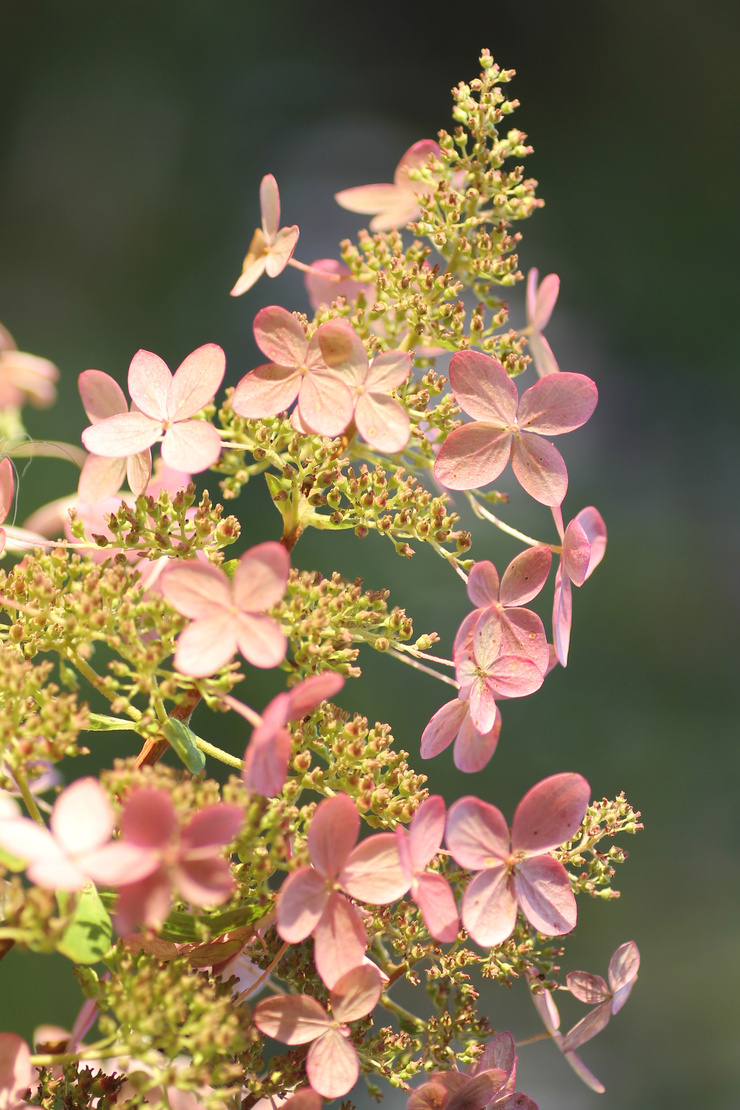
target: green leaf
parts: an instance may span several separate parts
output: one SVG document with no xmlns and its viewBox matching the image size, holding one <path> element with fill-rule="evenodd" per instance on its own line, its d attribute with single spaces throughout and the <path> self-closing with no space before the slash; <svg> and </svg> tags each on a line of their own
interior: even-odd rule
<svg viewBox="0 0 740 1110">
<path fill-rule="evenodd" d="M 77 964 L 91 964 L 99 962 L 111 947 L 113 931 L 110 918 L 94 885 L 89 883 L 78 895 L 72 919 L 57 945 L 57 950 Z"/>
<path fill-rule="evenodd" d="M 116 717 L 94 712 L 89 712 L 88 719 L 87 731 L 105 731 L 109 730 L 136 731 L 136 724 L 131 720 L 121 719 Z"/>
<path fill-rule="evenodd" d="M 162 732 L 171 745 L 177 755 L 192 774 L 199 774 L 205 768 L 205 757 L 203 753 L 197 746 L 197 737 L 184 723 L 169 716 L 167 720 L 162 726 Z"/>
</svg>

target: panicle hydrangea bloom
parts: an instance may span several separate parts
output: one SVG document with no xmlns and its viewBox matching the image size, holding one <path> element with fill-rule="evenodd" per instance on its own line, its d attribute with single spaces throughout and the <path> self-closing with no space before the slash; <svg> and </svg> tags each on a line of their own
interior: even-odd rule
<svg viewBox="0 0 740 1110">
<path fill-rule="evenodd" d="M 284 595 L 290 567 L 290 558 L 285 548 L 277 542 L 269 541 L 252 548 L 241 556 L 231 580 L 220 568 L 193 559 L 169 564 L 161 574 L 160 585 L 163 595 L 178 612 L 193 621 L 179 636 L 175 656 L 175 666 L 184 674 L 200 677 L 212 674 L 227 663 L 238 649 L 253 666 L 265 668 L 275 667 L 284 659 L 287 649 L 287 640 L 276 620 L 266 614 L 266 610 L 277 604 Z"/>
<path fill-rule="evenodd" d="M 592 505 L 578 512 L 564 530 L 562 514 L 559 507 L 552 511 L 562 542 L 562 558 L 556 574 L 553 608 L 553 637 L 558 659 L 562 666 L 567 666 L 572 618 L 572 598 L 571 583 L 580 587 L 604 557 L 607 539 L 606 527 L 602 517 Z"/>
<path fill-rule="evenodd" d="M 382 993 L 382 981 L 377 969 L 369 964 L 353 968 L 334 982 L 329 999 L 330 1015 L 319 1002 L 307 995 L 283 995 L 258 1002 L 254 1012 L 254 1023 L 263 1033 L 290 1045 L 311 1043 L 306 1060 L 306 1074 L 313 1090 L 328 1099 L 341 1097 L 349 1092 L 359 1077 L 359 1059 L 355 1048 L 349 1041 L 350 1031 L 348 1023 L 358 1020 L 373 1011 Z"/>
<path fill-rule="evenodd" d="M 143 451 L 125 458 L 111 458 L 90 454 L 82 467 L 78 488 L 79 499 L 85 503 L 94 505 L 113 497 L 121 487 L 124 477 L 127 476 L 130 489 L 137 496 L 145 491 L 150 478 L 152 465 L 151 451 L 148 447 Z M 86 414 L 92 425 L 129 411 L 124 394 L 117 382 L 107 374 L 94 368 L 80 373 L 78 386 Z M 136 411 L 133 404 L 131 411 Z"/>
<path fill-rule="evenodd" d="M 630 941 L 617 948 L 609 962 L 608 985 L 602 977 L 581 971 L 571 972 L 566 977 L 567 988 L 580 1001 L 594 1006 L 593 1010 L 576 1024 L 564 1038 L 563 1050 L 567 1052 L 579 1047 L 598 1033 L 607 1025 L 611 1016 L 616 1014 L 626 1002 L 637 978 L 640 964 L 640 955 L 636 944 Z"/>
<path fill-rule="evenodd" d="M 504 817 L 498 808 L 470 795 L 455 802 L 448 813 L 446 840 L 452 856 L 461 867 L 478 872 L 469 885 L 462 900 L 462 921 L 473 940 L 485 948 L 502 943 L 514 930 L 518 906 L 533 927 L 545 936 L 558 936 L 570 931 L 576 925 L 577 911 L 568 871 L 551 854 L 551 850 L 570 839 L 579 827 L 589 802 L 591 788 L 583 777 L 574 773 L 562 773 L 542 780 L 528 791 L 516 809 L 510 836 Z"/>
<path fill-rule="evenodd" d="M 510 459 L 516 477 L 527 493 L 540 503 L 551 506 L 561 504 L 567 490 L 567 471 L 560 452 L 543 436 L 563 434 L 582 426 L 594 411 L 598 396 L 595 384 L 583 374 L 561 373 L 546 376 L 527 389 L 519 400 L 516 386 L 499 362 L 490 356 L 471 350 L 457 353 L 450 360 L 449 379 L 456 402 L 474 420 L 453 430 L 441 447 L 434 466 L 435 477 L 448 489 L 473 489 L 487 485 L 501 474 Z"/>
<path fill-rule="evenodd" d="M 269 277 L 276 277 L 284 270 L 293 254 L 299 235 L 298 225 L 280 228 L 280 201 L 277 183 L 273 175 L 269 174 L 263 177 L 260 187 L 261 227 L 255 230 L 248 252 L 244 259 L 242 273 L 231 291 L 231 296 L 239 296 L 252 287 L 263 273 L 267 272 Z"/>
<path fill-rule="evenodd" d="M 334 194 L 339 205 L 350 211 L 362 214 L 374 214 L 368 228 L 372 231 L 384 231 L 403 226 L 418 217 L 420 213 L 420 199 L 429 197 L 435 190 L 434 184 L 420 180 L 413 180 L 408 172 L 427 165 L 430 158 L 439 159 L 440 147 L 432 140 L 420 140 L 409 148 L 403 155 L 395 171 L 393 183 L 374 184 L 346 189 Z"/>
<path fill-rule="evenodd" d="M 550 318 L 559 293 L 560 281 L 556 274 L 548 274 L 538 286 L 538 270 L 534 268 L 529 271 L 527 278 L 526 298 L 527 322 L 530 329 L 529 348 L 537 374 L 541 377 L 559 371 L 559 367 L 548 342 L 542 333 Z"/>
<path fill-rule="evenodd" d="M 450 943 L 456 939 L 459 929 L 459 916 L 452 888 L 442 874 L 427 870 L 429 864 L 439 852 L 443 840 L 445 823 L 445 806 L 442 796 L 428 796 L 417 811 L 409 826 L 408 831 L 399 824 L 395 829 L 401 866 L 409 886 L 411 896 L 419 907 L 425 924 L 433 938 L 443 943 Z"/>
<path fill-rule="evenodd" d="M 217 344 L 206 344 L 193 351 L 181 364 L 173 376 L 161 358 L 152 352 L 143 350 L 137 352 L 129 366 L 128 385 L 133 404 L 132 411 L 115 414 L 94 423 L 82 432 L 83 445 L 93 454 L 116 459 L 125 459 L 145 451 L 160 440 L 163 460 L 174 469 L 195 473 L 209 468 L 217 461 L 221 450 L 221 439 L 215 427 L 207 421 L 191 419 L 212 401 L 221 384 L 225 371 L 225 355 Z"/>
</svg>

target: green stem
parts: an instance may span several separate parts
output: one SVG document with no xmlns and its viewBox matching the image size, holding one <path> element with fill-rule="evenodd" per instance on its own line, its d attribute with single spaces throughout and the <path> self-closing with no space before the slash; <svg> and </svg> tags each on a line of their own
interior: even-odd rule
<svg viewBox="0 0 740 1110">
<path fill-rule="evenodd" d="M 237 758 L 197 736 L 193 733 L 193 737 L 196 747 L 207 755 L 220 761 L 225 764 L 241 771 L 244 765 L 242 760 Z"/>
<path fill-rule="evenodd" d="M 94 671 L 84 659 L 72 650 L 68 650 L 67 656 L 74 665 L 88 680 L 94 687 L 105 696 L 108 701 L 111 701 L 110 692 L 105 680 Z M 143 714 L 132 706 L 128 705 L 124 708 L 127 713 L 133 720 L 138 722 L 141 718 Z"/>
<path fill-rule="evenodd" d="M 466 495 L 474 512 L 479 518 L 488 520 L 501 530 L 529 546 L 546 546 L 556 553 L 560 553 L 562 549 L 559 545 L 547 544 L 540 540 L 531 537 L 513 528 L 502 521 L 477 502 L 471 494 L 467 493 Z"/>
<path fill-rule="evenodd" d="M 21 772 L 16 772 L 15 777 L 23 800 L 29 814 L 33 819 L 43 827 L 45 827 L 45 823 L 33 796 L 29 788 L 26 776 Z"/>
<path fill-rule="evenodd" d="M 425 1031 L 427 1027 L 426 1022 L 401 1006 L 389 998 L 387 994 L 383 994 L 380 999 L 380 1004 L 389 1011 L 396 1014 L 401 1021 L 413 1025 L 416 1029 Z"/>
<path fill-rule="evenodd" d="M 389 648 L 386 654 L 391 655 L 406 664 L 422 672 L 430 675 L 447 684 L 459 690 L 459 684 L 453 679 L 441 674 L 432 668 L 428 667 L 414 659 L 409 658 L 400 651 L 393 648 Z"/>
</svg>

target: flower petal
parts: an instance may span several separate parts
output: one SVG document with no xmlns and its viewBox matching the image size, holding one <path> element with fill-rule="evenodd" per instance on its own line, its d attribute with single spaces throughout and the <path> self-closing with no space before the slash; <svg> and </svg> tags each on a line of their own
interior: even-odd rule
<svg viewBox="0 0 740 1110">
<path fill-rule="evenodd" d="M 334 198 L 339 205 L 347 210 L 361 214 L 370 214 L 377 213 L 397 203 L 399 195 L 398 186 L 390 183 L 382 183 L 355 187 L 339 191 L 335 194 Z"/>
<path fill-rule="evenodd" d="M 509 429 L 514 423 L 516 418 L 518 395 L 516 386 L 506 373 L 500 362 L 490 356 L 474 351 L 465 351 L 454 354 L 450 362 L 449 377 L 451 388 L 460 407 L 476 420 L 491 424 L 500 430 Z"/>
<path fill-rule="evenodd" d="M 456 767 L 463 772 L 472 773 L 481 770 L 486 766 L 496 749 L 500 734 L 502 723 L 501 714 L 497 706 L 495 722 L 491 730 L 486 733 L 481 733 L 474 725 L 469 716 L 464 720 L 457 737 L 454 749 L 454 762 Z"/>
<path fill-rule="evenodd" d="M 467 592 L 470 600 L 477 608 L 485 608 L 495 605 L 499 599 L 499 577 L 493 562 L 485 560 L 474 563 L 469 573 L 467 585 Z"/>
<path fill-rule="evenodd" d="M 223 349 L 215 343 L 209 343 L 199 347 L 188 355 L 175 372 L 168 394 L 167 405 L 169 419 L 179 421 L 192 417 L 212 401 L 220 386 L 225 373 L 225 355 Z M 198 472 L 194 469 L 189 472 Z"/>
<path fill-rule="evenodd" d="M 536 930 L 546 936 L 559 936 L 569 932 L 574 928 L 577 920 L 577 908 L 568 873 L 562 864 L 549 855 L 537 855 L 517 865 L 515 873 L 515 887 L 522 913 Z"/>
<path fill-rule="evenodd" d="M 95 455 L 89 455 L 85 461 L 81 470 L 78 488 L 78 496 L 81 501 L 93 505 L 98 504 L 114 496 L 121 488 L 126 472 L 126 460 L 122 458 L 107 458 Z M 0 520 L 5 518 L 0 511 Z"/>
<path fill-rule="evenodd" d="M 609 966 L 609 982 L 614 998 L 612 1006 L 612 1013 L 616 1014 L 627 999 L 629 993 L 637 977 L 640 964 L 640 954 L 636 944 L 631 941 L 620 946 L 612 956 Z"/>
<path fill-rule="evenodd" d="M 90 426 L 83 431 L 81 436 L 83 444 L 92 454 L 115 458 L 123 458 L 146 450 L 159 439 L 162 432 L 162 423 L 141 412 L 129 412 L 110 417 Z"/>
<path fill-rule="evenodd" d="M 212 617 L 219 609 L 228 611 L 232 603 L 231 586 L 225 573 L 219 568 L 196 559 L 189 559 L 170 564 L 160 575 L 160 587 L 165 598 L 181 615 L 194 619 L 206 619 Z"/>
<path fill-rule="evenodd" d="M 290 556 L 283 545 L 274 541 L 268 541 L 251 548 L 240 557 L 232 582 L 234 600 L 239 609 L 245 612 L 261 612 L 277 604 L 284 595 L 290 568 Z"/>
<path fill-rule="evenodd" d="M 257 281 L 266 270 L 266 242 L 262 229 L 256 229 L 243 263 L 242 273 L 230 292 L 230 296 L 239 296 L 249 290 Z"/>
<path fill-rule="evenodd" d="M 373 963 L 367 963 L 353 969 L 339 979 L 332 990 L 330 1000 L 331 1009 L 335 1019 L 341 1022 L 349 1022 L 357 1020 L 372 1012 L 380 998 L 383 984 L 379 969 Z"/>
<path fill-rule="evenodd" d="M 440 795 L 430 795 L 423 802 L 412 819 L 408 829 L 413 870 L 422 872 L 438 852 L 444 836 L 445 818 L 445 801 Z"/>
<path fill-rule="evenodd" d="M 306 1062 L 306 1073 L 312 1088 L 319 1094 L 330 1099 L 343 1096 L 351 1090 L 359 1076 L 359 1061 L 356 1050 L 342 1035 L 340 1031 L 334 1028 L 330 1028 L 316 1040 L 309 1050 Z"/>
<path fill-rule="evenodd" d="M 353 850 L 338 877 L 339 884 L 353 897 L 373 905 L 386 904 L 399 898 L 409 889 L 410 883 L 401 865 L 396 838 L 393 833 L 379 833 L 365 839 Z"/>
<path fill-rule="evenodd" d="M 236 640 L 239 650 L 246 660 L 254 666 L 267 669 L 277 666 L 284 660 L 289 643 L 276 620 L 266 615 L 240 612 L 236 618 Z"/>
<path fill-rule="evenodd" d="M 410 356 L 401 351 L 386 351 L 375 357 L 369 367 L 366 379 L 366 387 L 368 391 L 386 393 L 396 388 L 405 382 L 411 372 L 412 362 Z"/>
<path fill-rule="evenodd" d="M 237 625 L 231 614 L 216 611 L 216 615 L 194 621 L 179 635 L 174 660 L 175 666 L 181 673 L 194 677 L 204 677 L 212 674 L 230 662 L 237 649 Z"/>
<path fill-rule="evenodd" d="M 301 419 L 305 425 L 313 431 L 328 436 L 339 436 L 346 428 L 352 417 L 354 406 L 352 396 L 349 390 L 334 373 L 316 371 L 304 376 L 299 390 L 298 405 Z"/>
<path fill-rule="evenodd" d="M 512 851 L 534 855 L 548 851 L 572 838 L 581 824 L 590 800 L 590 786 L 584 777 L 576 773 L 560 773 L 541 780 L 524 795 L 515 812 L 512 827 Z"/>
<path fill-rule="evenodd" d="M 545 435 L 563 434 L 582 426 L 592 415 L 598 400 L 598 392 L 595 383 L 585 375 L 562 372 L 543 377 L 523 393 L 519 403 L 517 420 L 520 428 Z"/>
<path fill-rule="evenodd" d="M 580 511 L 574 519 L 583 529 L 591 545 L 591 551 L 586 576 L 588 578 L 604 556 L 607 542 L 607 534 L 605 522 L 598 511 L 592 505 Z"/>
<path fill-rule="evenodd" d="M 303 867 L 291 873 L 281 886 L 277 905 L 277 930 L 281 938 L 291 944 L 299 943 L 314 931 L 323 913 L 329 897 L 326 879 L 312 867 Z"/>
<path fill-rule="evenodd" d="M 320 919 L 314 930 L 314 959 L 316 968 L 325 985 L 332 990 L 339 979 L 362 963 L 368 945 L 365 929 L 357 911 L 341 893 L 335 891 L 330 895 Z"/>
<path fill-rule="evenodd" d="M 268 276 L 272 278 L 276 277 L 284 270 L 293 254 L 299 237 L 299 228 L 296 224 L 280 229 L 268 251 L 265 263 L 265 268 Z"/>
<path fill-rule="evenodd" d="M 313 711 L 322 702 L 340 691 L 344 685 L 344 677 L 336 672 L 325 671 L 318 674 L 311 675 L 288 691 L 288 704 L 286 710 L 286 716 L 288 720 L 298 720 L 303 718 Z"/>
<path fill-rule="evenodd" d="M 420 754 L 423 759 L 433 758 L 452 743 L 469 711 L 467 703 L 456 698 L 442 706 L 433 716 L 425 728 L 421 738 L 421 747 Z"/>
<path fill-rule="evenodd" d="M 304 364 L 308 342 L 303 326 L 295 316 L 281 306 L 266 306 L 258 312 L 254 320 L 253 329 L 255 340 L 259 348 L 273 362 L 283 367 L 299 368 Z"/>
<path fill-rule="evenodd" d="M 293 367 L 284 367 L 271 362 L 258 367 L 244 376 L 236 386 L 232 399 L 232 406 L 238 415 L 252 419 L 275 415 L 287 409 L 297 397 L 301 382 L 300 373 Z"/>
<path fill-rule="evenodd" d="M 474 941 L 483 947 L 491 947 L 501 943 L 510 936 L 516 923 L 516 900 L 511 879 L 504 864 L 480 872 L 469 884 L 462 901 L 462 923 Z"/>
<path fill-rule="evenodd" d="M 591 546 L 585 531 L 579 522 L 575 519 L 570 521 L 565 531 L 563 542 L 562 562 L 566 574 L 576 586 L 581 586 L 586 579 L 591 552 Z"/>
<path fill-rule="evenodd" d="M 511 443 L 511 456 L 512 468 L 517 479 L 527 493 L 541 504 L 551 506 L 561 504 L 567 491 L 568 479 L 566 466 L 557 448 L 539 435 L 522 432 L 513 437 Z"/>
<path fill-rule="evenodd" d="M 524 606 L 539 594 L 547 579 L 552 561 L 552 550 L 544 544 L 528 548 L 513 559 L 508 566 L 502 577 L 500 591 L 500 601 L 505 606 Z"/>
<path fill-rule="evenodd" d="M 267 174 L 262 179 L 260 186 L 260 200 L 262 229 L 268 243 L 272 241 L 277 233 L 280 222 L 280 202 L 278 186 L 275 177 L 271 174 Z"/>
<path fill-rule="evenodd" d="M 130 364 L 128 374 L 128 387 L 130 397 L 142 412 L 157 422 L 163 422 L 168 416 L 167 401 L 172 380 L 172 376 L 165 362 L 155 353 L 142 349 L 135 354 Z"/>
<path fill-rule="evenodd" d="M 432 937 L 442 943 L 452 943 L 457 937 L 459 930 L 459 916 L 453 892 L 449 883 L 440 873 L 428 872 L 418 876 L 414 888 L 414 898 L 418 905 L 427 929 Z"/>
<path fill-rule="evenodd" d="M 589 1005 L 595 1005 L 611 1000 L 611 992 L 607 983 L 601 976 L 595 975 L 582 971 L 575 971 L 567 974 L 566 979 L 567 988 L 578 1000 Z"/>
<path fill-rule="evenodd" d="M 572 596 L 571 583 L 569 577 L 562 574 L 562 564 L 558 568 L 556 575 L 553 608 L 553 636 L 558 660 L 563 667 L 567 666 L 572 618 Z"/>
<path fill-rule="evenodd" d="M 255 1024 L 259 1030 L 268 1036 L 287 1044 L 302 1044 L 315 1040 L 328 1028 L 330 1023 L 327 1013 L 317 1001 L 309 996 L 298 993 L 298 995 L 282 995 L 260 1001 L 255 1008 L 253 1018 Z"/>
<path fill-rule="evenodd" d="M 99 848 L 111 837 L 115 824 L 114 814 L 107 794 L 96 778 L 85 777 L 71 784 L 59 796 L 53 807 L 50 823 L 51 830 L 62 850 L 70 856 Z"/>
<path fill-rule="evenodd" d="M 562 1047 L 564 1053 L 570 1052 L 579 1047 L 599 1033 L 608 1023 L 611 1014 L 609 1001 L 597 1006 L 574 1026 L 564 1037 Z"/>
<path fill-rule="evenodd" d="M 386 454 L 392 454 L 402 451 L 408 444 L 410 437 L 410 420 L 408 414 L 397 399 L 382 393 L 365 393 L 358 399 L 355 411 L 355 419 L 358 430 L 367 443 Z"/>
<path fill-rule="evenodd" d="M 459 865 L 470 870 L 482 870 L 490 866 L 493 860 L 506 861 L 510 851 L 509 831 L 502 813 L 498 808 L 473 796 L 465 796 L 454 803 L 448 813 L 445 839 L 452 856 Z"/>
<path fill-rule="evenodd" d="M 434 465 L 434 476 L 446 488 L 456 490 L 476 489 L 485 486 L 499 476 L 505 468 L 510 456 L 511 433 L 507 429 L 502 430 L 499 425 L 480 421 L 475 421 L 455 429 L 442 444 Z"/>
<path fill-rule="evenodd" d="M 310 825 L 307 838 L 311 862 L 318 871 L 328 879 L 334 879 L 340 874 L 356 844 L 360 829 L 360 819 L 355 804 L 348 795 L 341 793 L 319 802 Z"/>
<path fill-rule="evenodd" d="M 91 423 L 96 423 L 111 416 L 123 413 L 128 411 L 128 404 L 121 388 L 111 376 L 101 371 L 94 369 L 89 369 L 79 374 L 78 385 L 84 409 Z"/>
</svg>

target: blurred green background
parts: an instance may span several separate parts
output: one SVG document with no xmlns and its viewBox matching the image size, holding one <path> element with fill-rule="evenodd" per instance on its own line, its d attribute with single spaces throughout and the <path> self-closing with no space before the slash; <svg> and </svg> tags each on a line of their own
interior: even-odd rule
<svg viewBox="0 0 740 1110">
<path fill-rule="evenodd" d="M 548 336 L 563 368 L 593 375 L 602 399 L 589 426 L 561 443 L 572 476 L 565 517 L 595 502 L 610 528 L 607 560 L 576 598 L 570 667 L 554 672 L 536 697 L 505 705 L 500 750 L 479 777 L 457 774 L 448 751 L 429 766 L 432 788 L 452 797 L 471 791 L 495 801 L 509 816 L 525 789 L 547 774 L 572 768 L 589 777 L 595 797 L 625 791 L 646 824 L 617 878 L 620 902 L 579 904 L 579 926 L 562 966 L 604 973 L 614 947 L 633 938 L 643 953 L 641 976 L 628 1006 L 581 1055 L 608 1087 L 603 1097 L 586 1090 L 547 1043 L 521 1050 L 519 1085 L 549 1110 L 740 1107 L 740 969 L 738 685 L 738 330 L 735 267 L 740 248 L 738 131 L 740 9 L 735 0 L 574 0 L 448 5 L 231 0 L 8 0 L 0 4 L 0 315 L 22 348 L 55 360 L 63 375 L 56 409 L 28 415 L 33 435 L 75 439 L 85 423 L 76 388 L 77 373 L 91 366 L 123 379 L 136 348 L 154 349 L 174 368 L 196 345 L 215 340 L 226 349 L 230 385 L 256 363 L 250 321 L 265 303 L 307 308 L 301 278 L 291 270 L 235 301 L 228 296 L 258 217 L 258 180 L 269 171 L 280 181 L 284 222 L 300 224 L 299 258 L 327 257 L 362 221 L 333 204 L 336 189 L 389 178 L 402 151 L 449 125 L 450 86 L 477 74 L 480 47 L 519 72 L 512 90 L 523 104 L 513 120 L 536 147 L 527 165 L 548 205 L 522 229 L 521 266 L 560 273 L 563 291 Z M 467 604 L 460 582 L 426 551 L 404 562 L 377 540 L 302 538 L 293 556 L 297 564 L 386 586 L 415 619 L 418 632 L 438 628 L 446 651 Z M 368 658 L 363 678 L 345 689 L 340 703 L 392 724 L 398 742 L 418 761 L 418 738 L 431 713 L 447 698 L 445 688 L 384 658 Z M 4 1022 L 27 1036 L 39 1020 L 72 1021 L 79 999 L 68 965 L 11 953 L 0 969 Z M 540 1030 L 522 984 L 481 996 L 494 1025 L 525 1039 Z M 74 468 L 40 461 L 26 468 L 18 518 L 75 485 Z M 256 484 L 236 503 L 249 544 L 278 534 L 264 490 Z M 511 523 L 552 540 L 548 514 L 516 494 L 505 514 Z M 492 530 L 476 529 L 474 553 L 503 567 L 517 548 Z M 248 680 L 257 708 L 274 690 L 272 677 Z M 128 750 L 99 740 L 98 761 Z M 522 291 L 511 297 L 515 324 L 522 321 Z M 582 1016 L 565 998 L 564 1023 Z M 230 741 L 238 752 L 246 737 L 236 728 Z"/>
</svg>

